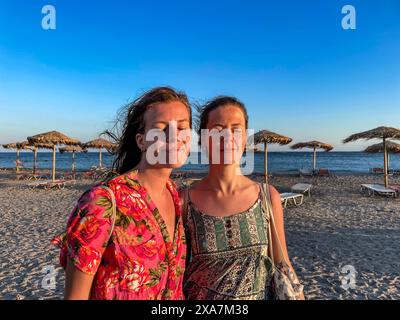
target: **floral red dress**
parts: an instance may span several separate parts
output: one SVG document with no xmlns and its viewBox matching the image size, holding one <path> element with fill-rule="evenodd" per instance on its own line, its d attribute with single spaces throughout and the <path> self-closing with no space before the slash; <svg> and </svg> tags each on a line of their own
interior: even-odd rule
<svg viewBox="0 0 400 320">
<path fill-rule="evenodd" d="M 131 171 L 126 174 L 120 175 L 99 184 L 84 193 L 78 201 L 68 220 L 66 233 L 53 239 L 53 243 L 61 246 L 60 261 L 61 265 L 65 268 L 68 256 L 78 270 L 95 277 L 89 299 L 168 299 L 177 300 L 183 299 L 182 284 L 185 265 L 186 251 L 186 244 L 179 199 L 175 184 L 170 179 L 166 185 L 172 196 L 175 205 L 176 221 L 174 239 L 170 238 L 164 221 L 144 187 L 140 185 L 137 179 L 137 171 Z M 110 237 L 113 212 L 111 195 L 107 189 L 100 187 L 102 183 L 112 190 L 115 196 L 117 213 L 114 228 Z"/>
</svg>

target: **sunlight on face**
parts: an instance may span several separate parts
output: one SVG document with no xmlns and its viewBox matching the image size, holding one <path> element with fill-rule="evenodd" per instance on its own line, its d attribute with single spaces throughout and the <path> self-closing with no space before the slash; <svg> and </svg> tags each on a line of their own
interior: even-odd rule
<svg viewBox="0 0 400 320">
<path fill-rule="evenodd" d="M 238 107 L 234 105 L 228 105 L 226 106 L 220 107 L 210 112 L 208 116 L 207 129 L 209 130 L 208 143 L 207 147 L 210 164 L 239 164 L 245 148 L 245 143 L 247 138 L 245 118 L 243 111 Z"/>
<path fill-rule="evenodd" d="M 149 164 L 159 167 L 163 167 L 174 168 L 182 166 L 186 160 L 190 150 L 191 131 L 190 124 L 190 115 L 186 106 L 182 102 L 175 101 L 167 103 L 160 103 L 151 107 L 146 112 L 144 118 L 146 126 L 145 125 L 144 139 L 143 143 L 146 150 L 146 159 Z"/>
</svg>

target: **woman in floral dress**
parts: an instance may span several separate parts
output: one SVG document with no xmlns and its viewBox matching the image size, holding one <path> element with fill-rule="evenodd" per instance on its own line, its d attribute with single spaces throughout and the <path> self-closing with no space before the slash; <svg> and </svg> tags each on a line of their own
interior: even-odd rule
<svg viewBox="0 0 400 320">
<path fill-rule="evenodd" d="M 55 238 L 52 242 L 61 246 L 60 263 L 66 270 L 65 299 L 183 299 L 182 284 L 186 254 L 186 246 L 180 204 L 175 184 L 169 179 L 172 169 L 183 165 L 189 151 L 191 120 L 191 110 L 186 95 L 167 87 L 160 87 L 147 92 L 132 103 L 128 105 L 114 165 L 117 173 L 88 190 L 79 199 L 68 220 L 66 233 Z M 175 161 L 148 161 L 153 157 L 157 157 L 162 150 L 168 157 L 172 149 L 180 152 L 180 157 Z M 157 145 L 147 139 L 149 132 L 166 133 L 166 139 Z M 174 141 L 171 132 L 177 137 Z M 150 150 L 154 151 L 152 156 Z"/>
</svg>

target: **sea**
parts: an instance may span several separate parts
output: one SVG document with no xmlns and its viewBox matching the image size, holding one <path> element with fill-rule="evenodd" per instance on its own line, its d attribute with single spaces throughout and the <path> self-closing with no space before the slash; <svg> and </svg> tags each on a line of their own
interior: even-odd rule
<svg viewBox="0 0 400 320">
<path fill-rule="evenodd" d="M 383 153 L 369 154 L 362 152 L 317 152 L 317 168 L 328 168 L 330 171 L 340 173 L 367 173 L 371 167 L 383 167 Z M 268 152 L 268 170 L 273 173 L 284 172 L 294 172 L 299 170 L 300 168 L 311 169 L 313 161 L 313 152 Z M 99 164 L 99 152 L 75 153 L 75 165 L 77 170 L 81 171 L 87 170 Z M 256 173 L 262 173 L 264 170 L 264 152 L 245 153 L 243 167 Z M 200 153 L 196 152 L 192 152 L 188 158 L 187 163 L 179 170 L 202 171 L 206 171 L 208 166 L 206 157 Z M 72 154 L 68 153 L 57 153 L 56 158 L 56 168 L 68 171 L 71 167 Z M 0 168 L 15 168 L 16 152 L 0 152 Z M 52 152 L 38 152 L 37 163 L 37 167 L 41 169 L 50 169 L 52 165 Z M 20 159 L 25 167 L 33 167 L 33 152 L 27 151 L 20 151 Z M 389 159 L 389 169 L 400 170 L 400 154 L 390 154 Z M 115 156 L 103 151 L 102 156 L 104 166 L 111 167 Z"/>
</svg>

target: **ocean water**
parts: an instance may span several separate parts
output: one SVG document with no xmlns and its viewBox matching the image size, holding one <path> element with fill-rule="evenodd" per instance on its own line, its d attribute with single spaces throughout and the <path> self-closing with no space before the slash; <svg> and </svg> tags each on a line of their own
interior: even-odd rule
<svg viewBox="0 0 400 320">
<path fill-rule="evenodd" d="M 317 167 L 322 168 L 327 168 L 334 172 L 365 173 L 372 167 L 383 167 L 383 154 L 368 154 L 361 152 L 317 152 Z M 294 171 L 300 168 L 312 168 L 312 152 L 268 152 L 268 168 L 270 172 L 275 172 Z M 99 159 L 97 152 L 89 152 L 75 154 L 75 162 L 77 170 L 86 170 L 94 165 L 98 165 Z M 207 165 L 201 162 L 201 157 L 200 153 L 191 153 L 186 164 L 182 168 L 182 170 L 207 170 Z M 56 165 L 56 169 L 69 170 L 71 167 L 72 154 L 68 153 L 61 154 L 57 152 Z M 0 152 L 0 167 L 13 168 L 15 166 L 16 152 Z M 52 165 L 52 152 L 39 152 L 37 166 L 42 169 L 50 169 Z M 264 153 L 254 153 L 254 172 L 263 172 L 264 164 Z M 20 158 L 26 167 L 32 167 L 33 163 L 33 153 L 24 151 L 20 153 Z M 390 154 L 390 169 L 400 169 L 400 154 Z M 103 151 L 103 165 L 112 166 L 113 156 Z"/>
</svg>

